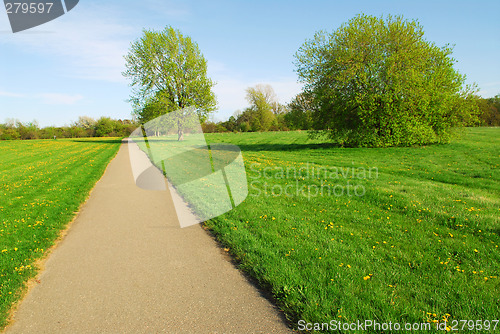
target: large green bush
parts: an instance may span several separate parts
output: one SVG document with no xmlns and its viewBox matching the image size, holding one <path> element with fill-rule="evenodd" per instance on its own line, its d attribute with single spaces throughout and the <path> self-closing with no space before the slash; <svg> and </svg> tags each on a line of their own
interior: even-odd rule
<svg viewBox="0 0 500 334">
<path fill-rule="evenodd" d="M 306 41 L 296 54 L 297 71 L 301 80 L 305 85 L 305 94 L 314 106 L 314 128 L 320 130 L 347 146 L 364 146 L 383 147 L 448 142 L 456 128 L 469 124 L 476 118 L 477 108 L 473 94 L 475 90 L 464 85 L 465 76 L 458 73 L 453 67 L 455 60 L 451 57 L 452 51 L 450 46 L 439 47 L 425 39 L 422 26 L 415 21 L 409 21 L 399 17 L 378 18 L 364 15 L 358 15 L 332 33 L 318 32 L 313 39 Z"/>
</svg>

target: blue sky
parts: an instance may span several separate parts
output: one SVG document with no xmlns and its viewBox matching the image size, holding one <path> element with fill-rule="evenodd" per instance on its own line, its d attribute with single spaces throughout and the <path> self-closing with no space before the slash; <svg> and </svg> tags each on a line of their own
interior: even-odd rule
<svg viewBox="0 0 500 334">
<path fill-rule="evenodd" d="M 468 83 L 476 82 L 483 97 L 490 97 L 500 93 L 500 38 L 499 1 L 331 1 L 262 1 L 258 0 L 184 1 L 157 0 L 125 1 L 112 0 L 108 1 L 80 0 L 80 4 L 67 14 L 44 25 L 16 34 L 12 34 L 5 10 L 0 7 L 0 122 L 13 117 L 25 122 L 36 119 L 41 126 L 70 124 L 81 115 L 95 117 L 131 118 L 131 107 L 126 101 L 130 93 L 128 82 L 120 75 L 124 68 L 123 58 L 131 42 L 139 37 L 143 28 L 162 29 L 169 24 L 195 39 L 207 60 L 209 75 L 217 84 L 214 90 L 219 100 L 219 111 L 213 115 L 213 120 L 225 120 L 237 110 L 246 107 L 245 88 L 261 83 L 272 85 L 281 103 L 288 102 L 301 88 L 294 71 L 293 56 L 302 43 L 319 30 L 333 31 L 358 13 L 364 13 L 377 16 L 391 14 L 418 20 L 423 25 L 426 39 L 441 46 L 447 43 L 455 45 L 453 57 L 457 60 L 456 68 L 468 77 Z"/>
</svg>

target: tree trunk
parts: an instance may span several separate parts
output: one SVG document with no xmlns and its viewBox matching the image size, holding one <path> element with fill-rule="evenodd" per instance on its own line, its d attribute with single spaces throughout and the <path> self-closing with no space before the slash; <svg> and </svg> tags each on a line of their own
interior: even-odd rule
<svg viewBox="0 0 500 334">
<path fill-rule="evenodd" d="M 178 141 L 183 141 L 183 132 L 181 126 L 180 121 L 178 121 Z"/>
</svg>

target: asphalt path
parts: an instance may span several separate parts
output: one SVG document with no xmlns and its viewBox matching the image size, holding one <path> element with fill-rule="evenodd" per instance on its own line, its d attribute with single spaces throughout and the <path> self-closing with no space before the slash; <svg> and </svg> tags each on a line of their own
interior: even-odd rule
<svg viewBox="0 0 500 334">
<path fill-rule="evenodd" d="M 268 299 L 231 263 L 227 255 L 199 224 L 180 229 L 170 191 L 147 191 L 135 186 L 128 155 L 128 145 L 124 143 L 85 203 L 64 237 L 47 259 L 37 282 L 30 289 L 14 314 L 12 323 L 6 329 L 6 333 L 171 333 L 291 333 L 281 315 Z"/>
</svg>

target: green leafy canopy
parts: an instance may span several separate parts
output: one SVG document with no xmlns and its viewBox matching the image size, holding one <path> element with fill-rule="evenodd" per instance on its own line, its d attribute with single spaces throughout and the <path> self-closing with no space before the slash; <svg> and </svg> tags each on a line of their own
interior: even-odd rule
<svg viewBox="0 0 500 334">
<path fill-rule="evenodd" d="M 143 35 L 131 44 L 129 52 L 125 57 L 126 63 L 126 71 L 122 74 L 131 80 L 133 92 L 130 100 L 134 107 L 134 112 L 141 122 L 146 122 L 166 113 L 188 107 L 195 107 L 202 122 L 207 118 L 209 113 L 214 111 L 217 103 L 212 88 L 215 84 L 207 75 L 207 63 L 198 46 L 189 36 L 184 36 L 180 31 L 167 26 L 163 31 L 143 30 Z"/>
<path fill-rule="evenodd" d="M 441 47 L 425 40 L 422 26 L 416 21 L 390 16 L 384 19 L 360 14 L 330 34 L 322 31 L 315 34 L 314 38 L 305 42 L 295 55 L 297 70 L 300 79 L 305 85 L 305 93 L 315 106 L 314 127 L 347 146 L 402 146 L 450 141 L 454 129 L 471 123 L 476 116 L 477 110 L 473 96 L 476 87 L 465 86 L 465 77 L 452 68 L 456 61 L 451 57 L 452 49 L 449 45 Z"/>
</svg>

